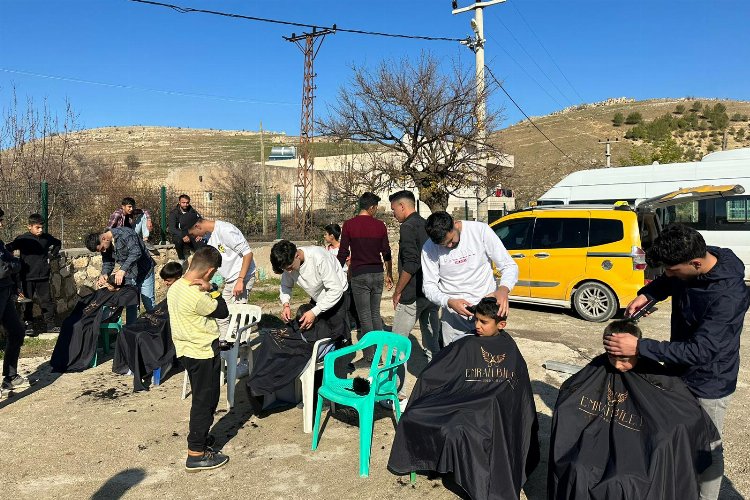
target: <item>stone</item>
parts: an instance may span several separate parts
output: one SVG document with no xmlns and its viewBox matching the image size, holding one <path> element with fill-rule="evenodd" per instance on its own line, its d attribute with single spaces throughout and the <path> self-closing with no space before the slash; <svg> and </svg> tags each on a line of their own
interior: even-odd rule
<svg viewBox="0 0 750 500">
<path fill-rule="evenodd" d="M 89 257 L 85 256 L 81 256 L 83 257 L 77 257 L 73 259 L 73 265 L 74 269 L 81 269 L 86 268 L 89 264 Z"/>
<path fill-rule="evenodd" d="M 74 282 L 70 280 L 66 280 L 64 284 L 63 289 L 64 296 L 69 297 L 74 296 L 76 293 L 76 286 Z"/>
<path fill-rule="evenodd" d="M 66 265 L 59 270 L 59 276 L 63 278 L 65 278 L 69 276 L 71 276 L 71 269 L 70 267 Z"/>
<path fill-rule="evenodd" d="M 62 280 L 62 274 L 52 274 L 51 277 L 51 284 L 53 291 L 58 292 L 61 290 Z"/>
<path fill-rule="evenodd" d="M 73 277 L 75 283 L 81 283 L 88 277 L 86 269 L 76 271 Z"/>
<path fill-rule="evenodd" d="M 93 255 L 90 259 L 90 265 L 98 268 L 101 269 L 102 263 L 102 258 L 101 254 L 95 254 L 97 255 Z"/>
<path fill-rule="evenodd" d="M 98 278 L 101 274 L 101 273 L 100 269 L 92 266 L 89 266 L 86 271 L 87 276 L 90 278 Z"/>
<path fill-rule="evenodd" d="M 68 313 L 69 309 L 67 305 L 67 303 L 65 299 L 58 299 L 56 305 L 56 310 L 58 314 L 61 314 Z"/>
</svg>

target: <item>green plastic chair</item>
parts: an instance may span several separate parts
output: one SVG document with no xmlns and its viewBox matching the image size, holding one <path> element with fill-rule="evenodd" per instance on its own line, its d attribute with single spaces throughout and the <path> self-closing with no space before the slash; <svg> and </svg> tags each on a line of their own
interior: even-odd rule
<svg viewBox="0 0 750 500">
<path fill-rule="evenodd" d="M 114 330 L 116 335 L 120 333 L 122 329 L 122 315 L 121 313 L 116 322 L 105 323 L 101 323 L 99 329 L 100 337 L 102 344 L 104 354 L 109 354 L 111 350 L 111 339 L 110 332 Z M 95 350 L 94 356 L 89 367 L 96 367 L 98 362 L 98 354 Z"/>
<path fill-rule="evenodd" d="M 353 407 L 359 415 L 360 439 L 360 477 L 368 477 L 374 415 L 374 406 L 376 402 L 390 399 L 393 403 L 396 421 L 400 419 L 400 408 L 398 398 L 398 387 L 397 368 L 408 360 L 411 350 L 411 341 L 406 337 L 384 331 L 370 331 L 357 344 L 330 352 L 324 357 L 323 381 L 318 393 L 312 440 L 312 450 L 316 450 L 318 445 L 321 412 L 324 398 L 334 403 Z M 370 391 L 367 395 L 358 395 L 353 392 L 353 379 L 339 378 L 334 374 L 334 366 L 336 359 L 365 349 L 376 345 L 374 358 L 369 371 Z"/>
</svg>

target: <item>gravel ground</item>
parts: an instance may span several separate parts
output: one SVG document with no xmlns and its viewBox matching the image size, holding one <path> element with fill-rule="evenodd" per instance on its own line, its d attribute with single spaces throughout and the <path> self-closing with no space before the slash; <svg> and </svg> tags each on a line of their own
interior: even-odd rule
<svg viewBox="0 0 750 500">
<path fill-rule="evenodd" d="M 131 380 L 111 373 L 111 360 L 85 372 L 60 376 L 49 373 L 48 358 L 23 358 L 21 370 L 40 380 L 33 387 L 0 401 L 0 436 L 4 449 L 5 465 L 0 471 L 3 498 L 210 498 L 397 498 L 456 498 L 442 482 L 419 476 L 415 486 L 385 470 L 395 425 L 387 411 L 377 408 L 369 479 L 358 478 L 358 432 L 355 413 L 340 408 L 325 426 L 317 452 L 310 451 L 310 435 L 302 433 L 301 408 L 279 410 L 263 417 L 249 416 L 244 391 L 238 391 L 235 410 L 217 412 L 213 433 L 231 459 L 228 465 L 215 471 L 189 474 L 183 470 L 190 399 L 180 400 L 182 373 L 177 373 L 149 392 L 133 394 Z M 539 415 L 542 456 L 546 457 L 552 409 L 562 377 L 541 366 L 548 359 L 581 365 L 602 351 L 600 337 L 603 325 L 584 322 L 564 310 L 526 306 L 513 306 L 508 327 L 528 362 Z M 748 384 L 748 341 L 746 336 L 741 347 L 743 361 L 738 388 L 728 413 L 724 437 L 727 460 L 722 498 L 735 499 L 750 491 L 750 429 L 746 417 L 750 403 Z M 640 323 L 647 336 L 660 339 L 668 337 L 668 304 Z M 525 499 L 545 499 L 546 465 L 544 461 L 531 477 L 524 490 Z M 423 367 L 425 359 L 416 351 L 408 368 L 415 373 Z M 393 313 L 389 298 L 381 303 L 387 324 Z M 413 383 L 414 376 L 407 378 L 407 391 Z"/>
</svg>

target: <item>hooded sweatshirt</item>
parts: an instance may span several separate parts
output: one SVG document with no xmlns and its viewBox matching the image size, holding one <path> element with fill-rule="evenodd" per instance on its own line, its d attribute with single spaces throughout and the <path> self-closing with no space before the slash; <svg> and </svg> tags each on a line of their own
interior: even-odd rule
<svg viewBox="0 0 750 500">
<path fill-rule="evenodd" d="M 29 231 L 16 237 L 12 242 L 7 245 L 9 251 L 19 250 L 22 264 L 20 274 L 21 281 L 30 281 L 45 280 L 49 279 L 51 270 L 49 260 L 58 256 L 61 246 L 61 241 L 47 233 L 36 236 Z"/>
<path fill-rule="evenodd" d="M 680 376 L 696 397 L 714 399 L 725 397 L 735 391 L 739 367 L 740 335 L 746 313 L 750 304 L 750 292 L 744 281 L 744 264 L 731 250 L 717 247 L 708 247 L 708 252 L 717 257 L 717 262 L 711 270 L 693 280 L 686 281 L 662 275 L 638 292 L 650 298 L 663 300 L 670 296 L 673 298 L 670 341 L 660 341 L 649 339 L 640 340 L 638 346 L 640 356 L 667 364 Z"/>
</svg>

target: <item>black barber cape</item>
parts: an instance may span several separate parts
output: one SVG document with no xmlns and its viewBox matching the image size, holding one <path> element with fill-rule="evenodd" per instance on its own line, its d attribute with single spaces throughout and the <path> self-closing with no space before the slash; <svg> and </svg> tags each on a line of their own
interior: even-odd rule
<svg viewBox="0 0 750 500">
<path fill-rule="evenodd" d="M 134 376 L 134 391 L 146 390 L 142 380 L 158 368 L 169 368 L 175 360 L 176 353 L 171 334 L 167 301 L 165 300 L 160 303 L 150 312 L 143 313 L 133 324 L 124 326 L 122 332 L 117 338 L 115 353 L 113 361 L 112 371 L 119 374 L 125 374 L 130 370 Z"/>
<path fill-rule="evenodd" d="M 332 335 L 325 322 L 317 319 L 309 330 L 300 330 L 297 321 L 293 320 L 290 325 L 283 328 L 273 329 L 260 335 L 259 340 L 260 344 L 255 351 L 253 368 L 247 381 L 247 385 L 254 396 L 268 396 L 290 384 L 299 376 L 312 355 L 313 346 L 316 341 Z"/>
<path fill-rule="evenodd" d="M 495 337 L 469 336 L 450 344 L 438 354 L 419 376 L 406 409 L 398 425 L 388 464 L 389 469 L 399 475 L 415 471 L 436 471 L 440 473 L 453 473 L 455 481 L 474 499 L 518 499 L 522 485 L 539 462 L 538 423 L 527 366 L 513 339 L 503 330 Z"/>
<path fill-rule="evenodd" d="M 610 364 L 605 354 L 597 357 L 579 372 L 564 382 L 560 390 L 554 412 L 551 436 L 548 479 L 548 499 L 648 499 L 659 500 L 668 499 L 689 500 L 698 498 L 698 474 L 711 463 L 709 442 L 718 439 L 718 433 L 708 417 L 684 383 L 677 377 L 667 375 L 665 369 L 657 363 L 641 358 L 633 370 L 621 373 Z"/>
<path fill-rule="evenodd" d="M 98 290 L 94 293 L 80 299 L 69 316 L 62 323 L 61 330 L 50 361 L 54 372 L 81 371 L 89 368 L 96 353 L 100 324 L 104 322 L 115 321 L 121 312 L 121 308 L 138 303 L 139 293 L 137 288 L 130 286 L 125 286 L 115 291 L 110 291 L 105 288 Z M 106 317 L 102 317 L 106 314 L 103 306 L 107 306 Z M 114 313 L 108 308 L 115 308 Z"/>
</svg>

